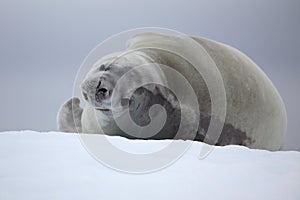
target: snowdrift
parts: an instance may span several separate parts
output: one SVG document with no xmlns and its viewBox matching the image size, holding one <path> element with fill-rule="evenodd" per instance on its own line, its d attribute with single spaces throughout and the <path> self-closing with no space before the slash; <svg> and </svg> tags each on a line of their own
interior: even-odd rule
<svg viewBox="0 0 300 200">
<path fill-rule="evenodd" d="M 300 200 L 300 152 L 272 152 L 261 150 L 252 150 L 244 147 L 236 146 L 217 147 L 208 157 L 202 160 L 198 160 L 200 142 L 194 142 L 190 149 L 176 162 L 168 167 L 153 173 L 143 174 L 131 174 L 119 172 L 109 168 L 94 159 L 81 144 L 79 138 L 74 134 L 70 134 L 54 132 L 42 133 L 30 131 L 22 131 L 18 132 L 0 132 L 0 200 L 13 199 L 40 199 L 85 200 L 114 199 L 187 199 L 192 200 L 207 199 L 257 199 L 279 199 Z M 110 140 L 114 143 L 133 148 L 150 147 L 164 144 L 168 141 L 153 141 L 129 140 L 119 137 L 111 137 Z M 94 137 L 109 137 L 100 135 Z"/>
</svg>

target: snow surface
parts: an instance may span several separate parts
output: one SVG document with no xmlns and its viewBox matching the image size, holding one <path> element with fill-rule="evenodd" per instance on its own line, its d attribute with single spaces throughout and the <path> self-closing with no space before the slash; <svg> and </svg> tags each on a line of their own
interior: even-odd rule
<svg viewBox="0 0 300 200">
<path fill-rule="evenodd" d="M 300 152 L 272 152 L 261 150 L 251 150 L 245 147 L 235 146 L 217 147 L 209 156 L 202 160 L 198 160 L 200 142 L 194 142 L 190 149 L 174 164 L 166 168 L 153 173 L 143 174 L 131 174 L 115 171 L 103 165 L 92 157 L 81 144 L 77 135 L 56 132 L 42 133 L 30 131 L 23 131 L 19 132 L 0 132 L 0 200 L 13 199 L 39 199 L 48 200 L 60 199 L 64 200 L 125 199 L 133 200 L 138 199 L 186 199 L 190 200 L 209 199 L 252 199 L 259 199 L 270 200 L 277 199 L 300 200 Z M 168 141 L 152 141 L 130 140 L 119 137 L 110 137 L 111 142 L 121 144 L 124 148 L 129 145 L 131 149 L 145 147 L 149 149 L 154 146 L 159 148 L 165 145 Z M 107 136 L 98 135 L 94 137 L 109 137 Z"/>
</svg>

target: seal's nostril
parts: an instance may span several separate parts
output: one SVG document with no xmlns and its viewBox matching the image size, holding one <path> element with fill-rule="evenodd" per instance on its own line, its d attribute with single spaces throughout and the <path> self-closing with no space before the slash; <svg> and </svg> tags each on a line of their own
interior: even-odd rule
<svg viewBox="0 0 300 200">
<path fill-rule="evenodd" d="M 96 101 L 99 102 L 102 100 L 107 99 L 110 95 L 109 90 L 105 88 L 102 88 L 98 89 L 95 95 Z"/>
<path fill-rule="evenodd" d="M 105 94 L 109 91 L 105 88 L 100 88 L 99 91 L 100 92 L 103 94 Z"/>
<path fill-rule="evenodd" d="M 99 81 L 97 87 L 95 88 L 99 89 L 101 84 L 101 81 Z"/>
</svg>

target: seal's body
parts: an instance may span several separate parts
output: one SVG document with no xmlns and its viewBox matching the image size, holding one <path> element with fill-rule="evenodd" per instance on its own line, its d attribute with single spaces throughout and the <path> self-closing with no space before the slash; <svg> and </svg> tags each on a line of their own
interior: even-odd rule
<svg viewBox="0 0 300 200">
<path fill-rule="evenodd" d="M 206 137 L 205 133 L 212 117 L 219 118 L 211 115 L 211 101 L 206 82 L 191 63 L 183 57 L 165 49 L 178 49 L 184 53 L 191 53 L 204 59 L 209 57 L 217 67 L 222 77 L 226 94 L 227 109 L 223 130 L 216 145 L 237 144 L 259 149 L 278 150 L 283 147 L 284 136 L 286 128 L 286 115 L 283 103 L 273 84 L 257 65 L 246 56 L 239 51 L 226 45 L 199 37 L 190 37 L 204 50 L 200 52 L 190 52 L 195 50 L 187 47 L 187 37 L 147 33 L 137 35 L 128 41 L 126 52 L 132 52 L 118 58 L 124 52 L 106 57 L 97 62 L 82 84 L 83 95 L 88 102 L 82 113 L 78 103 L 70 109 L 71 100 L 64 104 L 58 117 L 60 131 L 74 131 L 74 122 L 70 122 L 69 129 L 66 120 L 66 112 L 70 113 L 68 118 L 79 118 L 81 122 L 77 131 L 92 133 L 107 133 L 111 135 L 120 135 L 131 138 L 122 132 L 115 123 L 110 112 L 110 97 L 114 84 L 123 74 L 128 72 L 138 65 L 149 63 L 159 63 L 170 67 L 181 73 L 189 82 L 193 88 L 198 99 L 200 115 L 200 121 L 196 140 L 202 140 Z M 149 116 L 142 115 L 149 110 L 149 106 L 158 102 L 166 108 L 167 115 L 172 117 L 165 125 L 164 129 L 150 139 L 158 139 L 173 138 L 172 130 L 175 130 L 180 122 L 180 113 L 182 113 L 184 126 L 188 134 L 190 128 L 199 122 L 193 111 L 189 105 L 180 106 L 175 96 L 161 87 L 153 86 L 145 87 L 134 92 L 132 96 L 134 102 L 130 101 L 130 97 L 126 96 L 126 91 L 131 88 L 142 79 L 154 80 L 164 85 L 175 80 L 156 69 L 149 69 L 149 71 L 135 73 L 128 81 L 127 89 L 123 88 L 118 91 L 120 106 L 129 106 L 131 114 L 137 123 L 142 126 L 149 123 Z M 210 65 L 203 64 L 202 67 L 206 70 L 212 69 Z M 184 88 L 181 93 L 189 99 L 189 94 L 185 94 Z M 163 48 L 148 48 L 154 45 Z M 190 139 L 188 135 L 179 139 Z M 102 125 L 100 129 L 98 122 Z M 72 114 L 74 112 L 80 114 Z"/>
</svg>

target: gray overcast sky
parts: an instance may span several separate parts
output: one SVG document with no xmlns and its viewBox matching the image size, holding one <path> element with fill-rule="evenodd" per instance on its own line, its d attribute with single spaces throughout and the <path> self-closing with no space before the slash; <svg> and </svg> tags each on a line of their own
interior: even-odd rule
<svg viewBox="0 0 300 200">
<path fill-rule="evenodd" d="M 300 1 L 296 0 L 223 0 L 207 1 L 193 0 L 189 1 L 175 0 L 153 0 L 149 1 L 133 0 L 121 0 L 93 1 L 89 0 L 69 1 L 54 0 L 50 1 L 29 1 L 1 0 L 0 5 L 0 89 L 1 93 L 0 116 L 0 131 L 29 129 L 38 130 L 56 130 L 56 114 L 60 104 L 72 95 L 72 84 L 79 66 L 89 51 L 106 38 L 121 31 L 133 28 L 148 26 L 153 26 L 169 28 L 188 34 L 201 36 L 219 41 L 233 46 L 245 53 L 259 65 L 271 79 L 281 94 L 286 105 L 288 117 L 288 128 L 285 149 L 300 150 L 299 119 L 300 108 L 298 104 L 300 100 L 299 88 L 300 56 Z"/>
</svg>

